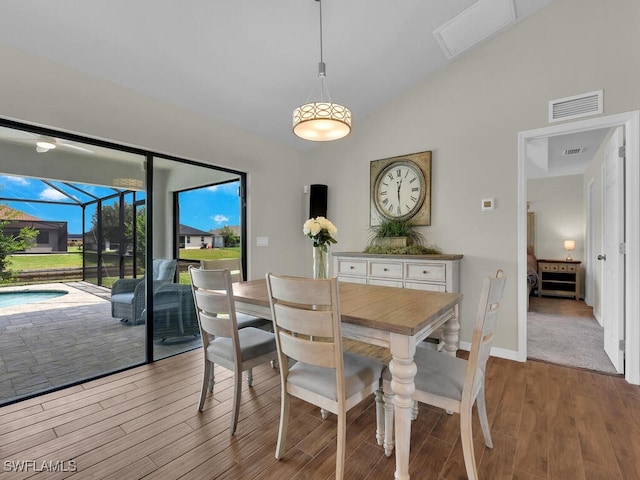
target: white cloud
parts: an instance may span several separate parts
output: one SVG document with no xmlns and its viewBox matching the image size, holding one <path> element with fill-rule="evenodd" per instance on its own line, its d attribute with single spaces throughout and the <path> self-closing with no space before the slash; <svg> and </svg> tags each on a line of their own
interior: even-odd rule
<svg viewBox="0 0 640 480">
<path fill-rule="evenodd" d="M 215 222 L 219 224 L 225 223 L 229 221 L 229 217 L 226 216 L 221 214 L 218 214 L 214 216 L 213 215 L 212 220 Z"/>
<path fill-rule="evenodd" d="M 18 185 L 29 185 L 29 180 L 23 177 L 4 175 L 2 179 Z"/>
<path fill-rule="evenodd" d="M 238 190 L 239 182 L 232 182 L 228 183 L 207 187 L 207 190 L 228 195 L 233 195 L 238 196 Z"/>
<path fill-rule="evenodd" d="M 60 192 L 50 187 L 48 187 L 39 194 L 39 198 L 43 200 L 56 200 L 54 201 L 63 200 L 68 200 L 68 197 L 64 195 Z"/>
</svg>

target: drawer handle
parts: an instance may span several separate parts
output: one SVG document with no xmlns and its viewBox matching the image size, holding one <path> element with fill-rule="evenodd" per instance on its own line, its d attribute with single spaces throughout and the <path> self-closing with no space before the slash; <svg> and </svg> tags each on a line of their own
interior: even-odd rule
<svg viewBox="0 0 640 480">
<path fill-rule="evenodd" d="M 388 270 L 389 269 L 385 267 L 384 269 L 383 267 L 383 271 L 387 272 Z"/>
<path fill-rule="evenodd" d="M 348 267 L 352 270 L 356 267 L 353 266 Z"/>
<path fill-rule="evenodd" d="M 423 272 L 423 274 L 427 274 L 430 272 L 427 270 L 423 270 L 422 274 Z"/>
</svg>

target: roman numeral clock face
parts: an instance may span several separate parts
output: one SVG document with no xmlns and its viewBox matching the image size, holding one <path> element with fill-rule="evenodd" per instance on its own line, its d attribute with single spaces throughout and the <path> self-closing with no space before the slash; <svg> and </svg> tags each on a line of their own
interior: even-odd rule
<svg viewBox="0 0 640 480">
<path fill-rule="evenodd" d="M 390 164 L 382 170 L 376 179 L 374 189 L 374 198 L 377 210 L 383 216 L 390 219 L 407 220 L 417 213 L 424 201 L 426 192 L 425 178 L 420 168 L 414 163 L 407 161 L 398 161 Z"/>
</svg>

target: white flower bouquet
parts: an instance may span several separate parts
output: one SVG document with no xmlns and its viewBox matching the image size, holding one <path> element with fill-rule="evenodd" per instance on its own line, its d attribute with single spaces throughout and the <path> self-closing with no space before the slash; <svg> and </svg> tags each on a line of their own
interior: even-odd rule
<svg viewBox="0 0 640 480">
<path fill-rule="evenodd" d="M 337 229 L 333 223 L 324 217 L 321 216 L 309 219 L 303 224 L 303 233 L 308 236 L 313 240 L 313 246 L 322 248 L 326 253 L 328 244 L 333 243 L 337 243 L 335 237 L 337 234 Z"/>
</svg>

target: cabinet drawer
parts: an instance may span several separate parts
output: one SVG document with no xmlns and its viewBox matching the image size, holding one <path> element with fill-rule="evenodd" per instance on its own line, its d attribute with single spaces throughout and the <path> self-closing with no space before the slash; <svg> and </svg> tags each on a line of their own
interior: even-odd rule
<svg viewBox="0 0 640 480">
<path fill-rule="evenodd" d="M 576 270 L 576 266 L 573 264 L 559 264 L 558 267 L 558 271 L 561 272 L 575 272 Z"/>
<path fill-rule="evenodd" d="M 369 262 L 369 276 L 380 277 L 393 278 L 397 278 L 401 279 L 403 271 L 402 263 L 388 262 Z"/>
<path fill-rule="evenodd" d="M 429 264 L 423 263 L 419 264 L 415 263 L 408 263 L 406 266 L 406 278 L 413 280 L 421 280 L 439 282 L 446 282 L 446 266 L 442 264 Z"/>
<path fill-rule="evenodd" d="M 338 260 L 338 274 L 355 275 L 359 275 L 366 276 L 367 273 L 366 268 L 366 260 L 361 261 L 345 260 Z"/>
<path fill-rule="evenodd" d="M 404 284 L 405 288 L 421 290 L 441 292 L 446 292 L 446 286 L 443 284 L 417 283 L 419 282 L 405 282 Z"/>
<path fill-rule="evenodd" d="M 574 272 L 578 271 L 577 264 L 553 263 L 540 263 L 540 270 L 544 272 Z"/>
<path fill-rule="evenodd" d="M 394 287 L 402 288 L 403 286 L 403 282 L 401 281 L 390 280 L 376 279 L 368 279 L 368 284 L 371 285 L 383 286 Z"/>
</svg>

